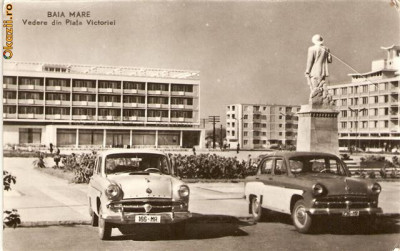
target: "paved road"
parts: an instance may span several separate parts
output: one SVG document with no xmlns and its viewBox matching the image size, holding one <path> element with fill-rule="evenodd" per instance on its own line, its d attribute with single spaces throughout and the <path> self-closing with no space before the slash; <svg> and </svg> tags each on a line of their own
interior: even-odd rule
<svg viewBox="0 0 400 251">
<path fill-rule="evenodd" d="M 100 241 L 97 236 L 97 229 L 90 226 L 59 226 L 36 228 L 22 228 L 12 229 L 6 228 L 4 232 L 4 250 L 8 251 L 43 250 L 143 250 L 258 250 L 319 250 L 351 250 L 355 251 L 378 250 L 390 251 L 399 246 L 400 240 L 399 227 L 398 223 L 400 219 L 387 219 L 381 224 L 383 229 L 372 235 L 368 235 L 354 228 L 348 223 L 342 223 L 341 228 L 337 225 L 330 226 L 313 235 L 304 235 L 296 232 L 290 222 L 290 217 L 282 215 L 276 215 L 272 221 L 253 224 L 249 222 L 245 222 L 220 219 L 205 223 L 193 222 L 187 224 L 186 238 L 178 239 L 174 238 L 166 227 L 157 228 L 153 224 L 151 229 L 139 229 L 138 234 L 127 236 L 121 236 L 117 231 L 113 230 L 113 238 L 109 241 Z"/>
</svg>

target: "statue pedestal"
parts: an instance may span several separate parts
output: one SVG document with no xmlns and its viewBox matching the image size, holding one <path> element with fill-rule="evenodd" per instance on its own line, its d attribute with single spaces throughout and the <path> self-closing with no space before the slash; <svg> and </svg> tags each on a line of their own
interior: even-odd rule
<svg viewBox="0 0 400 251">
<path fill-rule="evenodd" d="M 298 122 L 297 151 L 312 151 L 332 153 L 337 155 L 339 154 L 338 135 L 338 125 L 337 121 L 338 111 L 334 110 L 332 106 L 302 105 L 300 111 L 298 112 L 299 120 Z"/>
</svg>

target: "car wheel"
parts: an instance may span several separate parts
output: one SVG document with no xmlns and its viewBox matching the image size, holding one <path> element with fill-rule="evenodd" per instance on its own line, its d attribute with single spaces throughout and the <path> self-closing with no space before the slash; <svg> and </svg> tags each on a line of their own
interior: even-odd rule
<svg viewBox="0 0 400 251">
<path fill-rule="evenodd" d="M 178 222 L 180 223 L 175 223 L 170 225 L 170 228 L 174 237 L 181 238 L 185 236 L 186 232 L 186 222 Z"/>
<path fill-rule="evenodd" d="M 106 240 L 110 239 L 111 235 L 112 228 L 111 228 L 110 224 L 105 221 L 102 216 L 103 214 L 102 206 L 100 204 L 99 208 L 98 225 L 98 230 L 99 238 L 102 240 Z"/>
<path fill-rule="evenodd" d="M 301 199 L 296 202 L 293 209 L 292 214 L 292 220 L 295 227 L 298 232 L 303 233 L 309 233 L 311 229 L 312 222 L 312 218 L 310 214 L 306 211 L 304 200 Z"/>
<path fill-rule="evenodd" d="M 257 197 L 253 197 L 251 200 L 251 210 L 253 217 L 253 219 L 257 222 L 261 219 L 262 215 L 262 209 L 261 204 L 258 198 Z"/>
</svg>

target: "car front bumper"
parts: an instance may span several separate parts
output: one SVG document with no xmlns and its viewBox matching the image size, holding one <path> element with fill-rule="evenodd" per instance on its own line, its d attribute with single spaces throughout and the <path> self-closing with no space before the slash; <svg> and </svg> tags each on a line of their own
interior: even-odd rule
<svg viewBox="0 0 400 251">
<path fill-rule="evenodd" d="M 359 216 L 366 215 L 374 215 L 379 214 L 383 212 L 381 208 L 363 208 L 351 209 L 347 209 L 339 208 L 341 209 L 335 208 L 309 208 L 307 211 L 312 215 L 342 215 L 351 212 L 358 212 Z"/>
<path fill-rule="evenodd" d="M 102 217 L 106 222 L 118 224 L 168 224 L 180 222 L 189 219 L 193 215 L 189 212 L 174 212 L 152 213 L 140 213 L 124 212 L 120 209 L 118 212 L 107 210 L 108 212 L 103 214 Z M 153 216 L 160 216 L 160 223 L 139 223 L 135 221 L 135 217 L 140 215 Z"/>
</svg>

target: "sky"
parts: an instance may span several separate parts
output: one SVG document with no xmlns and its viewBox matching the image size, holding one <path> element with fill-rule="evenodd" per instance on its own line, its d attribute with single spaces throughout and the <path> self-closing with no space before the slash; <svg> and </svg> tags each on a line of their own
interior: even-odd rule
<svg viewBox="0 0 400 251">
<path fill-rule="evenodd" d="M 390 0 L 350 0 L 346 1 L 318 0 L 308 1 L 304 0 L 282 1 L 269 1 L 89 1 L 53 1 L 13 2 L 14 38 L 13 61 L 59 63 L 178 69 L 200 70 L 201 86 L 201 118 L 216 114 L 224 121 L 226 105 L 241 103 L 302 105 L 307 103 L 309 91 L 304 75 L 308 47 L 312 45 L 311 39 L 314 34 L 321 34 L 333 55 L 341 59 L 359 72 L 370 71 L 372 60 L 385 58 L 386 54 L 379 47 L 399 44 L 399 12 L 390 5 Z M 25 25 L 22 20 L 36 20 L 52 22 L 56 18 L 64 22 L 66 18 L 48 17 L 47 11 L 53 12 L 90 11 L 91 15 L 90 19 L 99 20 L 116 20 L 116 26 L 79 26 Z M 329 67 L 331 84 L 349 80 L 348 74 L 354 71 L 334 58 L 334 62 Z"/>
</svg>

